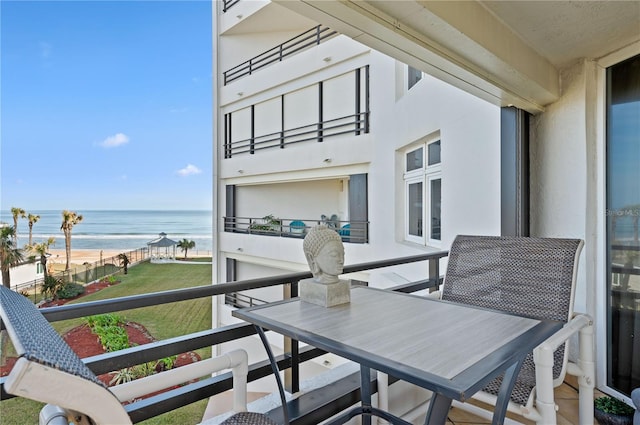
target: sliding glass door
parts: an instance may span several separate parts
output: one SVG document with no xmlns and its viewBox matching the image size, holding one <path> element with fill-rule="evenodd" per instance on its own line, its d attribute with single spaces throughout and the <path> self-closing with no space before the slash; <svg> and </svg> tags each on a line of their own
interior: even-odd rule
<svg viewBox="0 0 640 425">
<path fill-rule="evenodd" d="M 640 202 L 640 55 L 617 64 L 607 69 L 607 131 L 606 152 L 607 170 L 606 179 L 607 197 L 607 292 L 608 296 L 607 351 L 607 385 L 627 395 L 635 388 L 640 386 L 640 242 L 639 238 Z"/>
</svg>

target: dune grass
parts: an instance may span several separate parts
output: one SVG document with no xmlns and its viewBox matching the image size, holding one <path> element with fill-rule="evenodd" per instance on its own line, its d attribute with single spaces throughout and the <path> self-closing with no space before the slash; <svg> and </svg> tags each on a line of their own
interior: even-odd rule
<svg viewBox="0 0 640 425">
<path fill-rule="evenodd" d="M 145 262 L 130 268 L 128 275 L 117 275 L 121 283 L 86 296 L 72 302 L 77 303 L 198 286 L 212 284 L 212 271 L 211 264 L 152 264 Z M 193 300 L 117 312 L 127 320 L 143 324 L 155 339 L 160 340 L 212 328 L 212 303 L 210 298 Z M 0 425 L 14 425 L 37 424 L 39 411 L 43 405 L 27 399 L 16 398 L 0 402 Z M 142 422 L 146 425 L 181 424 L 194 424 L 200 422 L 207 403 L 206 399 Z M 52 323 L 53 327 L 62 334 L 83 323 L 84 319 L 81 318 Z M 206 358 L 211 356 L 210 348 L 197 350 L 201 357 Z"/>
</svg>

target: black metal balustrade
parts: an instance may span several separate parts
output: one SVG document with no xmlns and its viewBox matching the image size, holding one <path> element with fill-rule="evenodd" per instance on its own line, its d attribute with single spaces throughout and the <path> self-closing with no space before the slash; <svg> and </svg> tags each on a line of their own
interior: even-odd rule
<svg viewBox="0 0 640 425">
<path fill-rule="evenodd" d="M 223 73 L 225 85 L 273 64 L 281 61 L 287 57 L 308 49 L 332 38 L 339 33 L 328 28 L 319 25 L 298 35 L 275 47 L 252 58 L 247 61 L 228 70 Z"/>
<path fill-rule="evenodd" d="M 315 84 L 317 93 L 308 92 L 308 102 L 318 102 L 317 115 L 309 110 L 306 118 L 307 124 L 290 127 L 290 121 L 303 124 L 299 117 L 289 120 L 285 106 L 288 102 L 289 97 L 293 93 L 284 93 L 277 97 L 272 98 L 274 106 L 279 103 L 280 126 L 279 130 L 264 134 L 260 133 L 256 124 L 265 118 L 255 104 L 245 107 L 238 111 L 227 112 L 224 116 L 224 159 L 240 154 L 254 154 L 259 150 L 279 148 L 283 149 L 288 145 L 311 141 L 322 142 L 326 139 L 344 135 L 359 136 L 370 132 L 369 84 L 369 65 L 351 70 L 353 89 L 353 113 L 330 119 L 326 118 L 330 105 L 325 104 L 324 88 L 330 81 L 320 81 Z M 250 130 L 248 138 L 237 140 L 236 134 L 236 127 L 240 129 L 244 138 L 246 129 Z M 342 100 L 347 106 L 351 102 L 346 95 Z M 241 114 L 237 120 L 237 114 Z"/>
<path fill-rule="evenodd" d="M 110 299 L 41 309 L 42 314 L 51 322 L 201 298 L 219 296 L 259 288 L 287 285 L 292 298 L 298 295 L 297 286 L 300 280 L 311 277 L 309 271 L 262 278 Z M 208 330 L 82 359 L 94 374 L 98 375 L 174 355 L 239 339 L 256 333 L 254 326 L 247 324 L 236 324 Z M 292 424 L 318 423 L 359 401 L 359 373 L 355 373 L 325 387 L 307 397 L 304 394 L 288 403 Z M 137 423 L 200 400 L 219 394 L 232 388 L 232 380 L 230 372 L 206 379 L 129 404 L 125 407 L 133 422 Z M 431 253 L 344 266 L 344 274 L 410 263 L 426 261 L 428 268 L 425 279 L 396 287 L 392 290 L 408 293 L 439 286 L 442 281 L 439 270 L 439 260 L 447 255 L 446 251 Z M 299 392 L 299 365 L 304 362 L 324 354 L 322 350 L 312 347 L 299 348 L 296 340 L 291 342 L 291 350 L 276 359 L 280 370 L 286 371 L 288 391 Z M 272 374 L 268 360 L 250 365 L 248 378 L 250 382 Z M 3 376 L 0 380 L 0 399 L 4 400 L 16 397 L 5 392 L 4 387 L 7 378 Z M 279 408 L 269 413 L 276 420 L 282 416 Z M 4 324 L 0 323 L 0 330 L 5 330 Z"/>
<path fill-rule="evenodd" d="M 223 0 L 223 12 L 225 13 L 232 7 L 238 3 L 239 3 L 240 0 Z"/>
<path fill-rule="evenodd" d="M 242 308 L 251 307 L 259 305 L 267 304 L 267 301 L 262 300 L 245 294 L 234 292 L 236 293 L 231 293 L 225 294 L 225 304 L 237 308 Z"/>
<path fill-rule="evenodd" d="M 261 150 L 277 148 L 283 148 L 288 145 L 312 141 L 320 142 L 326 139 L 342 135 L 350 134 L 357 135 L 369 133 L 368 125 L 369 111 L 359 113 L 294 128 L 236 141 L 225 143 L 225 158 L 229 158 L 235 155 L 247 153 L 253 154 L 257 151 Z"/>
<path fill-rule="evenodd" d="M 325 224 L 330 228 L 335 230 L 341 237 L 343 242 L 356 243 L 368 243 L 369 225 L 369 221 L 343 221 L 335 219 L 300 219 L 276 218 L 271 216 L 261 217 L 224 217 L 224 231 L 228 232 L 272 236 L 296 238 L 304 238 L 307 232 L 313 227 L 320 224 Z"/>
</svg>

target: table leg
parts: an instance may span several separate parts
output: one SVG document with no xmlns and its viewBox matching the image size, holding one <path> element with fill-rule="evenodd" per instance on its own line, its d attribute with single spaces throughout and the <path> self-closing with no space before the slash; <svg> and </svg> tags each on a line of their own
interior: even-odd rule
<svg viewBox="0 0 640 425">
<path fill-rule="evenodd" d="M 362 425 L 371 425 L 371 415 L 365 412 L 371 412 L 371 369 L 365 366 L 361 365 L 361 402 L 364 414 L 363 412 Z"/>
<path fill-rule="evenodd" d="M 451 405 L 452 399 L 443 395 L 434 392 L 430 402 L 425 421 L 425 425 L 444 425 L 446 421 Z"/>
<path fill-rule="evenodd" d="M 515 384 L 517 376 L 524 361 L 524 357 L 511 366 L 505 371 L 498 395 L 494 412 L 492 423 L 494 425 L 502 424 L 506 415 L 507 408 L 512 390 Z"/>
<path fill-rule="evenodd" d="M 283 384 L 280 376 L 278 367 L 268 341 L 265 334 L 263 328 L 255 324 L 254 326 L 264 346 L 268 356 L 277 383 L 283 410 L 284 421 L 285 425 L 289 425 L 290 421 L 289 419 L 286 399 Z"/>
</svg>

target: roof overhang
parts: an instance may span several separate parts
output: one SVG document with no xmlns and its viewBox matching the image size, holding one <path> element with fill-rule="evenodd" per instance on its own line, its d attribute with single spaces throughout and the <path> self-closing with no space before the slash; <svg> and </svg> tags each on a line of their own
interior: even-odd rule
<svg viewBox="0 0 640 425">
<path fill-rule="evenodd" d="M 597 22 L 604 6 L 609 13 L 605 16 L 617 18 L 624 28 L 603 46 L 610 52 L 640 38 L 640 2 L 585 2 L 577 7 L 574 2 L 511 2 L 508 10 L 501 6 L 504 2 L 459 1 L 385 0 L 344 0 L 336 1 L 314 0 L 273 0 L 279 4 L 318 22 L 325 24 L 358 41 L 490 102 L 502 106 L 513 105 L 535 114 L 544 110 L 544 106 L 557 100 L 561 95 L 559 68 L 574 57 L 577 45 L 586 46 L 584 54 L 597 53 L 586 44 L 602 43 L 606 22 Z M 573 44 L 564 42 L 565 50 L 551 53 L 543 44 L 556 43 L 572 37 Z M 527 20 L 536 20 L 528 28 L 529 32 L 519 31 L 517 25 Z M 531 34 L 536 31 L 545 32 L 550 36 L 536 39 Z M 590 28 L 593 32 L 587 37 L 578 32 L 583 28 Z M 566 16 L 571 23 L 557 19 L 557 15 Z M 553 64 L 547 57 L 553 58 Z"/>
</svg>

